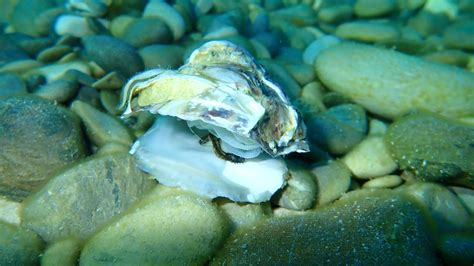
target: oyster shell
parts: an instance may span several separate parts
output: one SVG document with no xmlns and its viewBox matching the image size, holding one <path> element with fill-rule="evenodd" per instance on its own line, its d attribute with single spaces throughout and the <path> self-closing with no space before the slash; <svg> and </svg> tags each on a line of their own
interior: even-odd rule
<svg viewBox="0 0 474 266">
<path fill-rule="evenodd" d="M 134 76 L 123 88 L 121 106 L 125 111 L 123 115 L 125 117 L 139 111 L 145 110 L 163 115 L 174 116 L 189 121 L 188 125 L 203 130 L 207 130 L 224 141 L 223 149 L 240 156 L 250 156 L 247 151 L 251 150 L 254 157 L 260 153 L 255 150 L 260 149 L 272 156 L 284 155 L 293 152 L 308 152 L 308 146 L 305 140 L 305 127 L 297 112 L 291 105 L 281 89 L 267 78 L 264 70 L 247 51 L 229 42 L 223 41 L 212 41 L 206 43 L 192 53 L 186 64 L 176 71 L 157 69 L 150 70 Z"/>
<path fill-rule="evenodd" d="M 295 152 L 307 152 L 308 147 L 305 141 L 305 127 L 297 113 L 278 86 L 266 78 L 265 70 L 259 65 L 247 51 L 231 43 L 223 41 L 211 41 L 194 51 L 184 65 L 176 71 L 161 69 L 153 69 L 134 76 L 124 87 L 122 92 L 121 107 L 125 118 L 139 111 L 147 111 L 160 114 L 153 127 L 135 142 L 130 152 L 137 158 L 140 169 L 153 174 L 160 183 L 171 186 L 179 186 L 210 198 L 224 196 L 236 201 L 253 202 L 267 201 L 283 184 L 287 169 L 284 161 L 277 156 Z"/>
</svg>

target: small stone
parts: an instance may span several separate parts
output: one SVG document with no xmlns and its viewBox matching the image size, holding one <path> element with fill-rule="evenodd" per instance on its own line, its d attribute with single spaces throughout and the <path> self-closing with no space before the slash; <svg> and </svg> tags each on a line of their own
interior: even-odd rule
<svg viewBox="0 0 474 266">
<path fill-rule="evenodd" d="M 79 257 L 81 247 L 80 243 L 81 242 L 74 238 L 68 238 L 70 239 L 61 240 L 49 245 L 44 252 L 41 257 L 41 265 L 46 266 L 69 265 L 77 265 L 77 261 Z"/>
<path fill-rule="evenodd" d="M 25 83 L 18 75 L 7 73 L 3 74 L 0 74 L 0 98 L 4 98 L 8 97 L 24 95 L 28 93 L 26 87 Z"/>
<path fill-rule="evenodd" d="M 351 183 L 351 174 L 349 169 L 342 163 L 338 161 L 333 161 L 323 164 L 319 165 L 315 167 L 311 170 L 312 174 L 316 177 L 317 189 L 318 194 L 316 201 L 316 205 L 319 206 L 325 205 L 337 199 L 342 195 L 348 190 Z"/>
<path fill-rule="evenodd" d="M 332 91 L 328 91 L 323 95 L 322 100 L 323 104 L 328 108 L 331 108 L 339 105 L 348 104 L 353 104 L 352 100 L 349 98 L 340 93 Z"/>
<path fill-rule="evenodd" d="M 185 32 L 186 28 L 185 21 L 181 14 L 174 8 L 165 2 L 158 0 L 150 0 L 143 12 L 143 18 L 151 18 L 155 17 L 160 19 L 165 22 L 171 31 L 173 36 L 174 42 L 182 38 Z"/>
<path fill-rule="evenodd" d="M 315 40 L 308 45 L 304 51 L 303 56 L 303 62 L 309 65 L 314 65 L 315 60 L 318 56 L 322 50 L 323 50 L 339 43 L 340 43 L 340 39 L 334 36 L 330 35 L 325 35 Z"/>
<path fill-rule="evenodd" d="M 42 36 L 46 36 L 50 34 L 53 27 L 53 25 L 57 17 L 63 13 L 66 12 L 65 8 L 61 6 L 57 7 L 55 7 L 48 9 L 43 12 L 42 12 L 34 19 L 34 23 L 33 27 L 35 28 L 38 35 Z"/>
<path fill-rule="evenodd" d="M 345 155 L 342 160 L 355 176 L 359 178 L 366 179 L 388 175 L 397 169 L 397 164 L 391 156 L 387 146 L 385 143 L 383 135 L 373 135 L 366 138 Z"/>
<path fill-rule="evenodd" d="M 111 72 L 102 77 L 92 84 L 92 87 L 99 90 L 112 90 L 121 89 L 125 82 L 125 78 L 118 73 L 114 71 Z"/>
<path fill-rule="evenodd" d="M 390 126 L 385 138 L 393 157 L 398 163 L 401 169 L 405 169 L 415 174 L 416 178 L 425 181 L 433 181 L 453 183 L 461 182 L 473 188 L 474 170 L 474 165 L 472 159 L 474 156 L 474 147 L 471 142 L 474 138 L 474 127 L 431 114 L 427 113 L 421 113 L 410 115 L 398 120 Z"/>
<path fill-rule="evenodd" d="M 308 129 L 307 131 L 307 135 L 311 142 L 333 154 L 344 154 L 350 150 L 364 138 L 367 130 L 367 119 L 364 109 L 359 106 L 352 104 L 344 104 L 330 108 L 326 111 L 320 113 L 308 119 L 306 124 Z"/>
<path fill-rule="evenodd" d="M 474 235 L 472 231 L 468 232 L 458 232 L 450 233 L 443 235 L 440 241 L 440 245 L 439 249 L 444 262 L 448 265 L 472 265 L 474 258 Z"/>
<path fill-rule="evenodd" d="M 315 79 L 315 74 L 312 66 L 305 64 L 288 64 L 284 66 L 286 69 L 293 78 L 297 81 L 299 85 L 303 86 L 307 84 Z"/>
<path fill-rule="evenodd" d="M 36 38 L 18 33 L 15 33 L 15 37 L 16 36 L 20 38 L 12 38 L 16 40 L 15 41 L 16 45 L 33 57 L 43 50 L 54 45 L 53 39 L 50 37 L 38 37 Z M 60 45 L 58 42 L 55 44 Z"/>
<path fill-rule="evenodd" d="M 117 265 L 138 265 L 153 264 L 157 265 L 170 264 L 174 265 L 193 264 L 205 264 L 211 257 L 227 236 L 228 228 L 227 222 L 217 207 L 209 201 L 189 192 L 175 188 L 159 186 L 125 215 L 104 228 L 90 239 L 85 245 L 81 254 L 80 262 L 84 265 L 106 265 L 110 263 Z"/>
<path fill-rule="evenodd" d="M 443 30 L 449 23 L 449 18 L 445 15 L 441 13 L 435 13 L 429 12 L 423 9 L 415 15 L 409 19 L 407 25 L 415 30 L 419 33 L 424 37 L 431 36 L 429 35 L 437 34 Z"/>
<path fill-rule="evenodd" d="M 51 62 L 56 61 L 66 54 L 72 51 L 71 47 L 67 45 L 58 45 L 46 49 L 39 53 L 37 57 L 37 60 L 41 62 Z"/>
<path fill-rule="evenodd" d="M 0 194 L 16 201 L 20 201 L 43 185 L 50 177 L 54 173 L 84 157 L 85 151 L 79 121 L 76 116 L 66 109 L 40 98 L 27 96 L 23 97 L 7 98 L 0 101 L 0 148 L 0 170 Z"/>
<path fill-rule="evenodd" d="M 398 0 L 399 9 L 402 10 L 406 9 L 409 10 L 415 10 L 420 8 L 425 4 L 426 0 Z"/>
<path fill-rule="evenodd" d="M 122 14 L 122 15 L 117 16 L 112 19 L 110 24 L 110 28 L 111 34 L 115 37 L 119 38 L 123 37 L 124 34 L 129 25 L 137 19 L 137 18 L 134 17 L 129 15 Z"/>
<path fill-rule="evenodd" d="M 370 180 L 364 183 L 362 187 L 365 188 L 391 188 L 399 186 L 402 182 L 402 180 L 400 176 L 396 175 L 388 175 L 386 176 L 378 177 Z"/>
<path fill-rule="evenodd" d="M 160 43 L 169 43 L 172 39 L 172 35 L 170 31 L 164 22 L 158 18 L 143 18 L 132 21 L 126 29 L 123 34 L 122 39 L 134 47 L 140 48 L 149 45 Z"/>
<path fill-rule="evenodd" d="M 47 82 L 51 82 L 55 80 L 59 79 L 69 71 L 75 70 L 83 73 L 89 75 L 91 71 L 90 70 L 90 66 L 85 63 L 81 61 L 71 61 L 71 62 L 51 64 L 43 66 L 37 66 L 26 74 L 27 76 L 34 75 L 41 75 L 46 78 Z"/>
<path fill-rule="evenodd" d="M 461 187 L 450 187 L 450 188 L 458 197 L 463 204 L 469 211 L 470 215 L 474 214 L 474 189 L 470 189 Z"/>
<path fill-rule="evenodd" d="M 352 16 L 353 11 L 353 7 L 351 5 L 347 4 L 342 4 L 338 5 L 332 6 L 322 8 L 318 13 L 318 19 L 323 22 L 332 24 L 336 24 L 349 20 Z"/>
<path fill-rule="evenodd" d="M 397 7 L 397 0 L 356 0 L 354 7 L 354 12 L 356 16 L 363 17 L 377 17 L 387 15 L 395 11 Z"/>
<path fill-rule="evenodd" d="M 39 259 L 44 245 L 42 240 L 33 232 L 29 230 L 9 224 L 0 221 L 0 243 L 0 265 L 35 265 L 39 264 Z"/>
<path fill-rule="evenodd" d="M 253 39 L 249 39 L 252 44 L 255 50 L 255 58 L 258 59 L 271 59 L 271 55 L 269 50 L 261 43 L 257 40 Z"/>
<path fill-rule="evenodd" d="M 107 143 L 98 149 L 100 150 L 97 151 L 97 155 L 110 155 L 120 153 L 126 153 L 130 150 L 130 146 L 115 142 L 110 142 L 108 143 Z"/>
<path fill-rule="evenodd" d="M 102 108 L 102 106 L 100 100 L 100 92 L 91 87 L 87 86 L 81 86 L 77 95 L 74 99 L 74 102 L 78 100 L 86 103 L 96 108 Z"/>
<path fill-rule="evenodd" d="M 302 89 L 301 95 L 298 100 L 294 101 L 293 103 L 303 115 L 305 117 L 309 117 L 313 116 L 318 113 L 327 110 L 322 101 L 323 96 L 322 95 L 323 89 L 322 85 L 318 82 L 311 82 L 306 84 Z"/>
<path fill-rule="evenodd" d="M 40 35 L 37 28 L 33 26 L 36 19 L 40 14 L 56 6 L 56 1 L 54 0 L 34 1 L 36 0 L 20 0 L 16 6 L 12 15 L 12 20 L 11 22 L 16 32 L 24 33 L 36 37 Z"/>
<path fill-rule="evenodd" d="M 85 126 L 88 137 L 94 144 L 100 147 L 109 142 L 115 142 L 130 146 L 134 140 L 133 136 L 127 127 L 123 124 L 121 120 L 100 111 L 88 104 L 79 100 L 75 100 L 71 105 L 71 110 L 77 114 L 81 119 Z"/>
<path fill-rule="evenodd" d="M 119 106 L 120 96 L 116 91 L 105 90 L 101 90 L 100 93 L 100 101 L 102 106 L 108 113 L 113 115 L 117 115 L 121 114 L 121 112 L 118 107 Z"/>
<path fill-rule="evenodd" d="M 426 61 L 416 57 L 407 55 L 394 51 L 356 43 L 341 43 L 325 50 L 317 57 L 315 66 L 317 75 L 327 87 L 348 97 L 368 110 L 378 115 L 389 118 L 396 118 L 412 110 L 424 109 L 439 113 L 446 116 L 453 117 L 469 116 L 474 114 L 474 93 L 474 74 L 462 69 L 451 66 L 438 64 Z"/>
<path fill-rule="evenodd" d="M 312 172 L 301 167 L 294 165 L 289 165 L 289 169 L 287 174 L 289 179 L 286 186 L 275 194 L 272 198 L 272 202 L 277 205 L 286 208 L 296 210 L 304 210 L 312 208 L 315 203 L 317 194 L 318 194 L 318 189 L 316 181 L 316 177 L 312 173 Z"/>
<path fill-rule="evenodd" d="M 310 6 L 303 4 L 295 4 L 273 11 L 269 13 L 270 24 L 272 25 L 280 23 L 281 21 L 288 22 L 297 26 L 303 26 L 314 25 L 317 21 L 317 17 L 314 11 Z"/>
<path fill-rule="evenodd" d="M 133 47 L 123 41 L 113 37 L 104 35 L 95 35 L 93 36 L 87 36 L 82 39 L 86 54 L 89 59 L 96 62 L 101 67 L 108 72 L 112 71 L 116 71 L 127 78 L 143 70 L 144 67 L 143 62 L 138 53 Z"/>
<path fill-rule="evenodd" d="M 63 103 L 69 100 L 76 95 L 79 88 L 77 82 L 70 81 L 64 80 L 55 80 L 40 87 L 33 93 L 40 97 L 51 101 L 55 101 L 61 103 Z"/>
<path fill-rule="evenodd" d="M 14 225 L 19 225 L 20 223 L 20 207 L 21 207 L 20 203 L 9 200 L 2 197 L 0 197 L 0 222 L 5 222 Z"/>
<path fill-rule="evenodd" d="M 306 212 L 301 215 L 293 215 L 272 218 L 234 234 L 226 242 L 216 255 L 209 265 L 222 265 L 234 262 L 245 265 L 309 265 L 321 263 L 334 265 L 345 264 L 367 264 L 371 265 L 384 264 L 388 261 L 396 265 L 413 264 L 438 264 L 434 242 L 429 233 L 428 227 L 418 207 L 408 198 L 389 191 L 381 190 L 361 193 L 352 192 L 331 206 L 310 212 Z"/>
<path fill-rule="evenodd" d="M 410 196 L 423 207 L 425 216 L 432 218 L 436 223 L 438 231 L 448 231 L 466 226 L 469 220 L 469 213 L 460 201 L 459 198 L 448 189 L 443 186 L 433 183 L 416 182 L 396 188 L 399 192 L 404 193 Z"/>
<path fill-rule="evenodd" d="M 449 49 L 445 49 L 447 50 L 437 51 L 423 55 L 423 58 L 435 62 L 452 65 L 464 68 L 468 65 L 470 58 L 470 54 L 459 50 Z"/>
<path fill-rule="evenodd" d="M 153 45 L 146 46 L 139 50 L 139 53 L 143 60 L 145 65 L 146 69 L 158 68 L 171 69 L 176 69 L 182 65 L 183 65 L 184 48 L 180 46 L 176 45 L 170 45 L 157 44 Z"/>
<path fill-rule="evenodd" d="M 399 30 L 394 26 L 388 23 L 377 22 L 367 21 L 350 21 L 352 22 L 347 22 L 340 25 L 336 28 L 335 35 L 338 37 L 345 39 L 358 41 L 370 43 L 391 43 L 397 41 L 400 36 Z"/>
<path fill-rule="evenodd" d="M 22 75 L 31 70 L 42 66 L 43 64 L 35 60 L 27 59 L 23 60 L 13 61 L 5 64 L 0 67 L 0 73 L 9 73 L 13 74 Z"/>
<path fill-rule="evenodd" d="M 18 60 L 22 60 L 29 59 L 29 55 L 19 47 L 13 39 L 11 35 L 4 34 L 0 34 L 0 66 L 1 66 L 9 62 L 13 62 Z"/>
<path fill-rule="evenodd" d="M 105 0 L 69 0 L 67 1 L 66 2 L 66 6 L 69 10 L 80 14 L 84 16 L 96 17 L 100 17 L 106 14 L 109 5 L 111 5 L 111 1 Z"/>
<path fill-rule="evenodd" d="M 461 21 L 462 22 L 455 23 L 446 28 L 444 32 L 444 42 L 446 46 L 454 48 L 470 50 L 474 50 L 474 21 L 471 20 Z"/>
<path fill-rule="evenodd" d="M 369 121 L 369 135 L 384 135 L 386 132 L 388 128 L 388 124 L 383 121 L 375 118 L 371 118 Z"/>
<path fill-rule="evenodd" d="M 231 231 L 236 231 L 244 227 L 247 227 L 265 219 L 269 218 L 269 214 L 271 213 L 271 209 L 270 204 L 264 203 L 257 204 L 243 203 L 239 203 L 231 201 L 225 198 L 219 198 L 215 200 L 219 207 L 228 218 L 230 222 Z"/>
<path fill-rule="evenodd" d="M 104 225 L 107 221 L 123 212 L 154 186 L 154 181 L 136 167 L 136 160 L 127 153 L 116 153 L 108 156 L 95 156 L 74 166 L 54 177 L 42 188 L 25 202 L 22 211 L 22 225 L 36 232 L 48 242 L 55 241 L 70 237 L 85 239 L 91 236 L 99 227 Z"/>
</svg>

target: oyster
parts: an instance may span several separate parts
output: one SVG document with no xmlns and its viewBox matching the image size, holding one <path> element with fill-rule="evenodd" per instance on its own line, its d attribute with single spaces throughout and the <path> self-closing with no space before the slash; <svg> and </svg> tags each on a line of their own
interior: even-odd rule
<svg viewBox="0 0 474 266">
<path fill-rule="evenodd" d="M 125 118 L 139 111 L 147 111 L 165 116 L 158 118 L 154 126 L 133 145 L 131 153 L 137 157 L 139 166 L 144 170 L 152 174 L 163 184 L 185 188 L 208 197 L 224 196 L 236 201 L 259 202 L 269 200 L 272 194 L 282 186 L 287 169 L 285 163 L 279 156 L 294 152 L 308 152 L 308 146 L 305 140 L 305 125 L 280 88 L 266 77 L 265 71 L 246 50 L 226 41 L 210 41 L 193 52 L 185 64 L 177 70 L 153 69 L 138 74 L 130 79 L 122 90 L 121 109 Z"/>
<path fill-rule="evenodd" d="M 125 110 L 123 117 L 127 117 L 135 112 L 145 110 L 163 115 L 173 116 L 188 121 L 189 126 L 202 130 L 206 130 L 224 142 L 223 149 L 240 156 L 248 156 L 247 150 L 253 150 L 254 157 L 259 156 L 257 150 L 264 151 L 272 156 L 284 155 L 293 152 L 308 152 L 308 146 L 305 140 L 305 127 L 297 112 L 291 105 L 281 89 L 267 78 L 265 71 L 253 58 L 247 51 L 229 42 L 223 41 L 212 41 L 206 43 L 192 53 L 186 64 L 176 71 L 157 69 L 150 70 L 134 76 L 123 88 L 122 95 L 121 108 Z"/>
</svg>

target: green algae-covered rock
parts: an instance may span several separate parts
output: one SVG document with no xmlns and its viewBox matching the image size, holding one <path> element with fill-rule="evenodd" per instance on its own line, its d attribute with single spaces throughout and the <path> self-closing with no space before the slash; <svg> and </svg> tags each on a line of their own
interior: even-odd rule
<svg viewBox="0 0 474 266">
<path fill-rule="evenodd" d="M 57 171 L 84 157 L 85 153 L 79 119 L 70 111 L 51 102 L 34 97 L 17 97 L 0 100 L 0 193 L 13 200 L 20 201 L 40 187 Z"/>
<path fill-rule="evenodd" d="M 201 265 L 209 260 L 226 236 L 228 228 L 227 222 L 217 207 L 208 200 L 186 191 L 171 187 L 159 186 L 140 202 L 128 213 L 99 232 L 86 243 L 82 252 L 80 260 L 80 265 L 107 265 L 111 264 L 118 265 L 185 265 L 192 264 Z"/>
<path fill-rule="evenodd" d="M 44 239 L 49 242 L 69 237 L 84 239 L 88 237 L 100 226 L 116 215 L 121 213 L 146 192 L 154 186 L 154 181 L 136 167 L 136 163 L 133 157 L 125 152 L 111 155 L 94 157 L 89 160 L 82 162 L 52 178 L 44 187 L 25 201 L 22 216 L 24 226 L 36 232 Z"/>
<path fill-rule="evenodd" d="M 40 255 L 43 249 L 43 241 L 32 231 L 9 224 L 0 221 L 0 265 L 38 265 L 39 263 Z"/>
<path fill-rule="evenodd" d="M 474 74 L 457 67 L 429 62 L 417 57 L 407 55 L 394 51 L 356 43 L 342 43 L 323 50 L 316 60 L 315 66 L 317 75 L 327 87 L 348 97 L 368 110 L 378 115 L 389 118 L 396 118 L 414 109 L 426 109 L 446 116 L 455 117 L 474 115 Z"/>
<path fill-rule="evenodd" d="M 383 189 L 363 191 L 350 193 L 342 199 L 330 206 L 300 215 L 272 218 L 247 229 L 236 233 L 229 238 L 210 265 L 248 265 L 252 264 L 271 265 L 317 265 L 321 264 L 334 265 L 344 264 L 391 265 L 417 264 L 428 265 L 436 265 L 437 261 L 433 242 L 430 238 L 427 226 L 420 209 L 406 197 Z"/>
<path fill-rule="evenodd" d="M 474 187 L 474 148 L 473 144 L 474 134 L 474 127 L 469 125 L 455 122 L 436 115 L 425 113 L 420 113 L 407 116 L 393 123 L 389 128 L 385 138 L 393 157 L 399 164 L 402 169 L 406 169 L 414 173 L 418 179 L 429 181 L 454 182 L 462 182 L 470 187 Z"/>
</svg>

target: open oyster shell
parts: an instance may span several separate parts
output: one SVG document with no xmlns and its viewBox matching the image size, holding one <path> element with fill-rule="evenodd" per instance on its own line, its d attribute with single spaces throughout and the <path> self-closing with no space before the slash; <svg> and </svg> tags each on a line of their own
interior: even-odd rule
<svg viewBox="0 0 474 266">
<path fill-rule="evenodd" d="M 139 74 L 132 78 L 124 87 L 122 95 L 121 107 L 125 109 L 123 116 L 127 116 L 137 111 L 145 110 L 163 115 L 174 116 L 190 122 L 189 126 L 196 126 L 200 129 L 209 131 L 223 141 L 228 149 L 240 156 L 250 150 L 260 149 L 272 156 L 284 155 L 293 152 L 308 152 L 308 146 L 305 140 L 305 126 L 295 110 L 291 105 L 281 89 L 275 84 L 267 79 L 263 67 L 257 64 L 251 55 L 243 49 L 229 42 L 223 41 L 212 41 L 205 44 L 193 52 L 185 65 L 176 71 L 157 69 L 150 70 Z M 258 152 L 254 152 L 254 156 L 258 156 Z"/>
<path fill-rule="evenodd" d="M 149 111 L 160 115 L 152 128 L 135 142 L 130 152 L 137 158 L 141 169 L 154 175 L 160 183 L 171 186 L 178 186 L 211 198 L 223 196 L 236 201 L 253 202 L 260 202 L 269 200 L 272 194 L 282 187 L 287 170 L 285 162 L 277 156 L 295 152 L 307 152 L 308 147 L 305 141 L 305 127 L 297 113 L 279 87 L 266 78 L 265 71 L 247 51 L 231 43 L 223 41 L 211 41 L 194 51 L 189 58 L 186 64 L 176 71 L 160 69 L 149 70 L 134 76 L 124 87 L 122 93 L 121 107 L 124 112 L 122 117 L 127 117 L 138 111 Z"/>
</svg>

